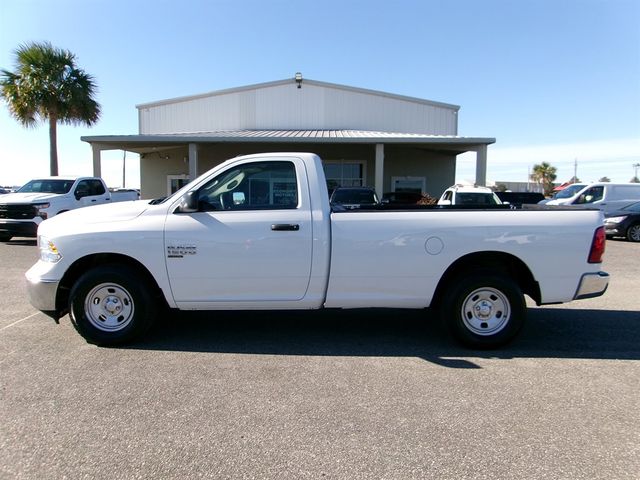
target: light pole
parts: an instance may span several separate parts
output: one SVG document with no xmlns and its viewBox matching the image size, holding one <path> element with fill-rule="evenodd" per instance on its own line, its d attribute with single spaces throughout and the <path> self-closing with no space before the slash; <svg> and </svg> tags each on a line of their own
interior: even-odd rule
<svg viewBox="0 0 640 480">
<path fill-rule="evenodd" d="M 634 178 L 638 179 L 638 168 L 640 168 L 640 163 L 636 163 L 632 165 L 634 168 Z"/>
</svg>

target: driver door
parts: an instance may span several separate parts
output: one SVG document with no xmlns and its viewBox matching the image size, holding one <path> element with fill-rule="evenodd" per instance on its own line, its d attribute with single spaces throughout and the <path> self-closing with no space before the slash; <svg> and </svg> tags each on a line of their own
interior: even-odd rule
<svg viewBox="0 0 640 480">
<path fill-rule="evenodd" d="M 198 211 L 190 213 L 169 212 L 165 228 L 166 265 L 175 302 L 182 308 L 202 308 L 222 302 L 245 303 L 247 308 L 251 308 L 251 302 L 294 302 L 304 298 L 310 279 L 312 251 L 312 227 L 307 182 L 302 161 L 289 159 L 285 161 L 250 161 L 230 166 L 198 188 Z"/>
</svg>

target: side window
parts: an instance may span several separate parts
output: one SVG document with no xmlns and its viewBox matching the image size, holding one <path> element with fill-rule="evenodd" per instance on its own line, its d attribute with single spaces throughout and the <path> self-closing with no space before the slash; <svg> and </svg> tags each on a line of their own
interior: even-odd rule
<svg viewBox="0 0 640 480">
<path fill-rule="evenodd" d="M 102 195 L 105 193 L 105 189 L 103 184 L 101 181 L 97 180 L 90 180 L 90 195 Z"/>
<path fill-rule="evenodd" d="M 79 182 L 76 188 L 74 193 L 77 199 L 79 199 L 91 195 L 91 189 L 88 181 L 84 180 Z"/>
<path fill-rule="evenodd" d="M 222 173 L 210 181 L 201 188 L 198 195 L 200 211 L 234 210 L 296 209 L 298 204 L 298 191 L 294 163 L 283 161 L 274 161 L 272 162 L 259 162 L 244 164 L 233 168 Z"/>
<path fill-rule="evenodd" d="M 604 190 L 604 186 L 597 186 L 590 188 L 586 191 L 577 199 L 576 203 L 581 204 L 593 203 L 593 202 L 601 200 L 603 198 Z"/>
</svg>

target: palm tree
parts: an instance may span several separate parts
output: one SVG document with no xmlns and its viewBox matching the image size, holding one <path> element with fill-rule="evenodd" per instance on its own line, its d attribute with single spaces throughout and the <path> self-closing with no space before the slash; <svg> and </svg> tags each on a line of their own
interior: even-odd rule
<svg viewBox="0 0 640 480">
<path fill-rule="evenodd" d="M 100 115 L 100 106 L 94 99 L 96 87 L 93 77 L 77 67 L 75 63 L 75 55 L 68 51 L 53 47 L 49 42 L 23 44 L 14 51 L 16 56 L 15 71 L 0 70 L 0 86 L 2 94 L 13 117 L 26 127 L 34 126 L 40 121 L 48 121 L 50 141 L 50 171 L 52 176 L 58 175 L 57 138 L 57 123 L 75 125 L 82 124 L 90 126 L 96 123 Z"/>
<path fill-rule="evenodd" d="M 543 185 L 544 193 L 548 196 L 552 194 L 553 188 L 553 183 L 556 178 L 556 167 L 551 166 L 548 162 L 542 162 L 541 164 L 537 164 L 533 166 L 533 172 L 531 175 L 531 180 L 532 180 Z"/>
</svg>

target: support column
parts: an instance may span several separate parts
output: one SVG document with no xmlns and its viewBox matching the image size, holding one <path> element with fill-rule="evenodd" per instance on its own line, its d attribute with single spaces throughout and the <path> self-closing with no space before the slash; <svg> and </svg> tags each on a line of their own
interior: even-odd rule
<svg viewBox="0 0 640 480">
<path fill-rule="evenodd" d="M 198 175 L 198 154 L 199 152 L 198 145 L 194 143 L 189 143 L 189 180 L 194 180 Z"/>
<path fill-rule="evenodd" d="M 97 177 L 101 177 L 101 152 L 102 150 L 99 144 L 91 144 L 92 148 L 93 156 L 93 176 Z"/>
<path fill-rule="evenodd" d="M 482 145 L 476 148 L 476 177 L 475 181 L 476 185 L 481 186 L 486 186 L 487 157 L 487 145 Z"/>
<path fill-rule="evenodd" d="M 375 189 L 379 199 L 381 199 L 383 194 L 384 184 L 384 144 L 376 144 L 375 153 Z"/>
</svg>

